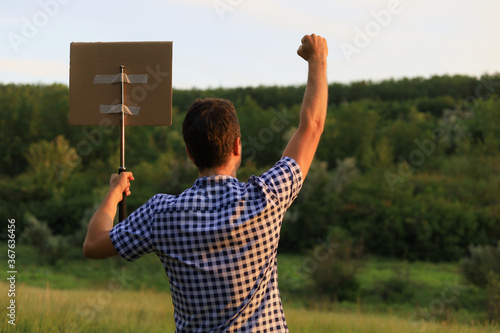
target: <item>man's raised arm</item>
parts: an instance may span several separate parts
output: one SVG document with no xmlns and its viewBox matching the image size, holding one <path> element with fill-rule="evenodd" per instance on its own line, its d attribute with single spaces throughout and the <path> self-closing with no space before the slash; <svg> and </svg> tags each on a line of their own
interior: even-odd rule
<svg viewBox="0 0 500 333">
<path fill-rule="evenodd" d="M 113 256 L 119 255 L 110 239 L 109 232 L 113 227 L 113 223 L 116 213 L 116 207 L 121 200 L 124 192 L 127 196 L 131 194 L 130 189 L 130 181 L 134 180 L 132 172 L 123 172 L 120 174 L 111 175 L 109 190 L 102 203 L 90 220 L 85 241 L 84 240 L 83 250 L 85 257 L 93 259 L 102 259 Z"/>
<path fill-rule="evenodd" d="M 326 40 L 320 36 L 313 34 L 302 37 L 302 44 L 296 52 L 308 62 L 308 77 L 306 89 L 300 113 L 300 118 L 299 127 L 290 140 L 283 154 L 294 159 L 300 166 L 305 179 L 316 151 L 324 126 L 327 111 L 328 97 L 328 86 L 326 74 L 327 64 L 328 49 Z"/>
</svg>

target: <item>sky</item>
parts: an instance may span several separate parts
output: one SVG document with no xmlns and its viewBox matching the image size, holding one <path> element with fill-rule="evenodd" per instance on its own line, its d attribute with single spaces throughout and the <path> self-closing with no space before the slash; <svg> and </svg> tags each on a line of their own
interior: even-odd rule
<svg viewBox="0 0 500 333">
<path fill-rule="evenodd" d="M 314 33 L 326 38 L 329 46 L 328 69 L 328 81 L 346 83 L 363 80 L 377 81 L 394 78 L 455 74 L 476 76 L 500 72 L 500 45 L 498 37 L 500 30 L 500 1 L 496 0 L 307 0 L 135 0 L 4 0 L 1 5 L 0 18 L 0 83 L 69 83 L 70 42 L 173 41 L 173 87 L 178 89 L 257 86 L 262 85 L 298 85 L 306 83 L 307 63 L 295 53 L 304 35 Z"/>
</svg>

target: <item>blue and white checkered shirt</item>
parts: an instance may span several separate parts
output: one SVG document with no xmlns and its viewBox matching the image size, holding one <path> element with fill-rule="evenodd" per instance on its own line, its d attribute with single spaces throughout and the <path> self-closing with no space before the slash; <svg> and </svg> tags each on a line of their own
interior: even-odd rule
<svg viewBox="0 0 500 333">
<path fill-rule="evenodd" d="M 177 332 L 288 332 L 278 288 L 276 258 L 283 216 L 301 189 L 303 180 L 299 165 L 290 157 L 283 157 L 276 165 L 259 177 L 251 176 L 245 184 L 230 176 L 213 176 L 198 178 L 192 187 L 177 195 L 157 194 L 110 231 L 111 240 L 119 255 L 132 262 L 146 253 L 155 252 L 161 259 L 170 283 Z"/>
</svg>

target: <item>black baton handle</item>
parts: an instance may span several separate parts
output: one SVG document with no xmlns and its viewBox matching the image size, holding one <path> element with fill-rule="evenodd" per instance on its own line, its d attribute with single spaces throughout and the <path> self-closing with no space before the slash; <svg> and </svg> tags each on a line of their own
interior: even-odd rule
<svg viewBox="0 0 500 333">
<path fill-rule="evenodd" d="M 119 222 L 123 221 L 127 216 L 126 209 L 126 195 L 124 191 L 122 195 L 122 199 L 119 203 L 118 209 L 119 217 Z M 118 174 L 120 174 L 126 170 L 125 168 L 120 167 L 118 171 Z"/>
</svg>

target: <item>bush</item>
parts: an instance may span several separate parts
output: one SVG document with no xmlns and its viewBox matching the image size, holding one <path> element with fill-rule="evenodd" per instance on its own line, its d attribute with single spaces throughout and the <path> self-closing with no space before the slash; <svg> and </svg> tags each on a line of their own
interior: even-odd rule
<svg viewBox="0 0 500 333">
<path fill-rule="evenodd" d="M 484 246 L 479 245 L 477 246 L 471 245 L 469 248 L 470 256 L 461 260 L 460 264 L 462 273 L 467 281 L 483 289 L 486 289 L 488 294 L 487 311 L 490 321 L 496 323 L 500 322 L 500 241 L 499 241 L 496 248 L 488 245 Z"/>
<path fill-rule="evenodd" d="M 400 269 L 394 266 L 393 271 L 393 276 L 387 280 L 380 281 L 376 283 L 373 290 L 371 291 L 374 295 L 378 296 L 383 303 L 395 304 L 396 303 L 408 303 L 414 296 L 413 290 L 409 289 L 409 269 L 406 269 L 404 272 Z"/>
<path fill-rule="evenodd" d="M 477 246 L 471 245 L 469 248 L 470 256 L 462 259 L 460 263 L 462 273 L 467 281 L 481 288 L 486 288 L 490 282 L 489 279 L 491 273 L 496 274 L 500 274 L 500 243 L 499 241 L 496 248 L 488 245 L 484 246 L 479 245 Z"/>
<path fill-rule="evenodd" d="M 335 216 L 338 224 L 347 230 L 355 237 L 365 239 L 365 252 L 382 257 L 401 258 L 411 261 L 419 260 L 436 262 L 445 261 L 457 261 L 465 256 L 469 243 L 484 244 L 496 234 L 492 208 L 476 204 L 473 200 L 462 199 L 459 195 L 479 192 L 478 181 L 474 188 L 470 182 L 461 181 L 455 177 L 432 173 L 417 173 L 403 180 L 392 193 L 383 176 L 384 169 L 364 174 L 352 181 L 339 197 L 338 204 L 330 209 L 330 215 Z M 467 186 L 467 192 L 461 188 Z"/>
<path fill-rule="evenodd" d="M 25 244 L 34 246 L 39 252 L 44 261 L 53 264 L 59 259 L 65 257 L 70 249 L 68 238 L 61 235 L 54 235 L 46 222 L 40 221 L 34 216 L 29 213 L 25 214 L 26 227 L 20 238 L 20 242 Z"/>
<path fill-rule="evenodd" d="M 356 300 L 359 287 L 359 283 L 356 277 L 357 273 L 364 263 L 362 242 L 355 243 L 348 233 L 339 228 L 333 228 L 329 235 L 330 250 L 322 261 L 318 259 L 318 265 L 316 269 L 312 271 L 311 276 L 317 291 L 321 295 L 328 295 L 330 299 L 336 302 L 346 300 Z M 314 253 L 319 253 L 321 249 L 318 247 L 314 249 Z"/>
<path fill-rule="evenodd" d="M 46 223 L 40 221 L 34 216 L 27 212 L 24 217 L 26 227 L 20 238 L 20 242 L 34 246 L 38 249 L 42 249 L 47 243 L 49 238 L 52 237 L 52 232 Z"/>
<path fill-rule="evenodd" d="M 487 311 L 489 316 L 490 321 L 497 323 L 500 323 L 500 275 L 492 272 L 488 275 L 488 283 L 487 287 L 489 298 Z"/>
</svg>

